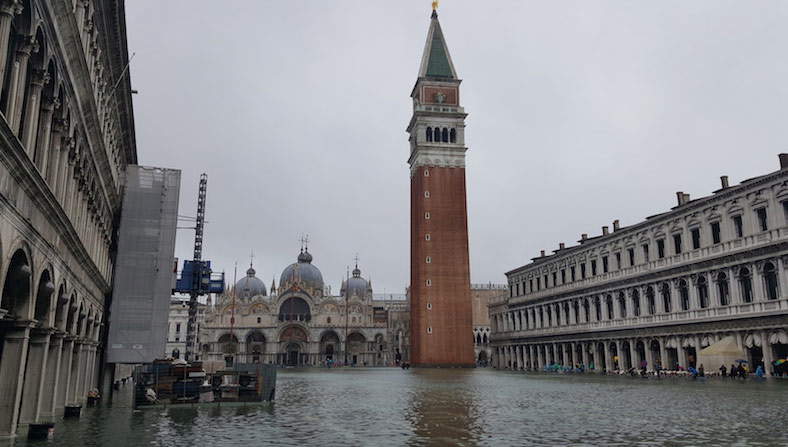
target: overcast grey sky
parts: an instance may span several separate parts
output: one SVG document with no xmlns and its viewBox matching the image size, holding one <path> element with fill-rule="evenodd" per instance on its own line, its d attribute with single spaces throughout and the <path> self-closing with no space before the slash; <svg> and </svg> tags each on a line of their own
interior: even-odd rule
<svg viewBox="0 0 788 447">
<path fill-rule="evenodd" d="M 727 174 L 733 183 L 778 169 L 777 153 L 788 150 L 788 1 L 512 1 L 443 0 L 438 13 L 461 83 L 461 99 L 467 111 L 467 178 L 472 282 L 505 282 L 504 272 L 526 262 L 542 249 L 554 250 L 560 242 L 574 243 L 583 232 L 595 235 L 617 218 L 626 226 L 674 206 L 678 189 L 698 198 L 718 188 L 720 175 Z M 409 177 L 406 126 L 411 114 L 410 92 L 415 81 L 429 23 L 430 1 L 304 1 L 128 0 L 127 7 L 129 51 L 137 53 L 131 65 L 139 162 L 182 169 L 181 214 L 194 215 L 199 173 L 209 173 L 204 256 L 231 276 L 236 259 L 242 276 L 253 249 L 256 270 L 267 285 L 298 255 L 300 233 L 310 234 L 310 252 L 334 293 L 357 252 L 364 276 L 371 276 L 375 292 L 403 292 L 409 281 Z M 191 259 L 193 231 L 180 230 L 175 255 Z"/>
</svg>

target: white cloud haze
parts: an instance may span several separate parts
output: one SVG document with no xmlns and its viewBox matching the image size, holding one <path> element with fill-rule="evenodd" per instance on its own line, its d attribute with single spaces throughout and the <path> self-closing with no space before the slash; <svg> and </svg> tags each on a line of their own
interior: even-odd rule
<svg viewBox="0 0 788 447">
<path fill-rule="evenodd" d="M 523 264 L 543 249 L 554 250 L 562 240 L 570 246 L 583 232 L 594 235 L 617 218 L 626 226 L 673 207 L 678 189 L 698 197 L 719 188 L 719 175 L 729 175 L 732 183 L 778 169 L 777 153 L 788 150 L 788 1 L 673 1 L 651 2 L 599 1 L 512 1 L 444 0 L 438 13 L 461 83 L 461 100 L 467 111 L 467 178 L 472 281 L 504 282 L 503 272 Z M 183 170 L 180 214 L 194 215 L 198 177 L 203 171 L 209 175 L 204 257 L 231 275 L 237 259 L 241 276 L 254 249 L 255 269 L 266 284 L 297 256 L 299 233 L 309 233 L 314 261 L 335 293 L 356 252 L 376 292 L 402 292 L 409 281 L 409 177 L 406 126 L 411 114 L 411 94 L 429 25 L 430 1 L 273 1 L 131 0 L 126 3 L 129 50 L 137 53 L 131 65 L 139 162 Z M 176 256 L 191 259 L 193 231 L 179 230 Z"/>
</svg>

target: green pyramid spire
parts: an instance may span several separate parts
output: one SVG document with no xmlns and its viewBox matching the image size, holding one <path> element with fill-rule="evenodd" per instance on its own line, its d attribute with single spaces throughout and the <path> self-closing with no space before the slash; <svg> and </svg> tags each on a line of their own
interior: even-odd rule
<svg viewBox="0 0 788 447">
<path fill-rule="evenodd" d="M 433 11 L 427 42 L 425 48 L 425 52 L 419 76 L 426 77 L 447 78 L 456 79 L 456 75 L 438 19 L 437 13 Z"/>
</svg>

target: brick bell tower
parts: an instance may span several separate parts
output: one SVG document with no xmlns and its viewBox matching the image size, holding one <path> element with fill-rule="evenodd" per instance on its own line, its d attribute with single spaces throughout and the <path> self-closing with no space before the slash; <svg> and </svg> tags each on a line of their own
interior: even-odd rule
<svg viewBox="0 0 788 447">
<path fill-rule="evenodd" d="M 413 101 L 413 115 L 407 128 L 410 144 L 411 210 L 411 280 L 410 284 L 411 328 L 411 363 L 415 366 L 471 367 L 475 365 L 472 337 L 472 304 L 470 294 L 470 284 L 465 175 L 465 153 L 464 134 L 466 114 L 459 100 L 459 88 L 461 81 L 457 76 L 445 41 L 434 5 L 429 30 L 417 80 L 411 94 Z"/>
</svg>

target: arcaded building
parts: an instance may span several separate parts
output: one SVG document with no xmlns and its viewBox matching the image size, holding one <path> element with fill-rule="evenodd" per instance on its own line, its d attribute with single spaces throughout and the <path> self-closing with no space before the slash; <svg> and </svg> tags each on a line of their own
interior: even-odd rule
<svg viewBox="0 0 788 447">
<path fill-rule="evenodd" d="M 472 304 L 470 294 L 470 285 L 465 172 L 465 111 L 460 102 L 460 80 L 457 75 L 438 18 L 437 11 L 433 10 L 418 77 L 412 91 L 413 113 L 408 127 L 410 150 L 409 156 L 411 191 L 411 360 L 414 365 L 427 366 L 471 366 L 475 364 L 473 345 L 468 337 L 472 330 Z"/>
<path fill-rule="evenodd" d="M 252 266 L 227 294 L 207 306 L 200 329 L 200 359 L 207 363 L 230 365 L 234 363 L 268 363 L 286 366 L 322 366 L 327 365 L 386 366 L 395 364 L 398 358 L 407 359 L 408 335 L 408 301 L 401 299 L 375 299 L 371 282 L 363 277 L 357 264 L 351 275 L 342 282 L 339 295 L 332 295 L 308 249 L 302 249 L 294 263 L 287 266 L 280 275 L 278 288 L 274 280 L 268 289 Z"/>
<path fill-rule="evenodd" d="M 0 436 L 13 435 L 19 425 L 55 420 L 67 405 L 83 404 L 88 390 L 96 388 L 105 297 L 110 293 L 112 272 L 111 247 L 115 214 L 120 206 L 121 177 L 127 164 L 136 163 L 136 156 L 130 82 L 125 69 L 128 61 L 123 1 L 67 0 L 6 0 L 0 1 L 0 212 L 0 282 L 2 289 L 0 312 Z"/>
<path fill-rule="evenodd" d="M 730 186 L 727 177 L 722 177 L 720 188 L 709 196 L 696 199 L 678 191 L 676 207 L 624 228 L 614 221 L 612 230 L 603 226 L 601 236 L 582 235 L 576 246 L 561 245 L 550 254 L 543 252 L 529 263 L 506 273 L 510 293 L 490 304 L 495 365 L 500 368 L 539 369 L 549 364 L 584 365 L 597 371 L 636 368 L 685 368 L 697 365 L 698 352 L 724 338 L 732 336 L 751 367 L 762 364 L 769 375 L 774 361 L 788 356 L 788 154 L 780 154 L 780 170 Z M 704 365 L 707 370 L 716 370 L 721 365 Z"/>
</svg>

